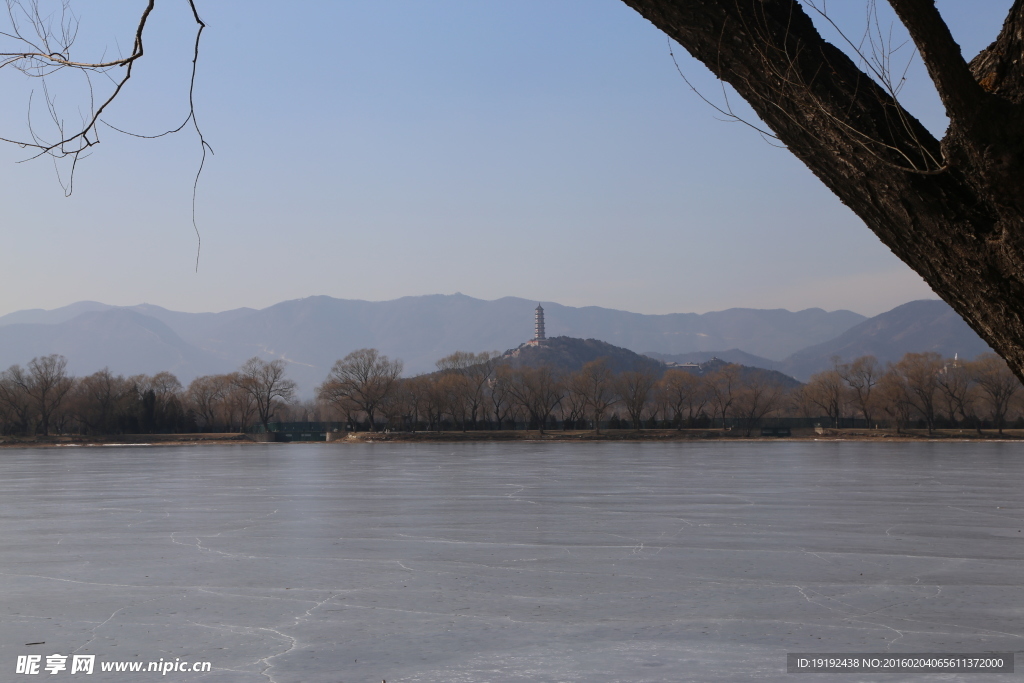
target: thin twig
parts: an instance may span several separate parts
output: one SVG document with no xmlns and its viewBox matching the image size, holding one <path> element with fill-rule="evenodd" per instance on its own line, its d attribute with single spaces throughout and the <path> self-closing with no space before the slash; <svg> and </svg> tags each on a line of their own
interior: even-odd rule
<svg viewBox="0 0 1024 683">
<path fill-rule="evenodd" d="M 89 150 L 100 142 L 99 123 L 128 136 L 151 139 L 179 132 L 191 123 L 200 141 L 201 159 L 193 182 L 192 205 L 192 224 L 197 237 L 196 272 L 199 264 L 201 238 L 196 218 L 196 203 L 199 179 L 205 166 L 207 152 L 213 153 L 198 124 L 195 109 L 195 86 L 201 38 L 206 25 L 200 17 L 194 0 L 187 0 L 196 26 L 188 100 L 188 113 L 181 125 L 156 135 L 140 135 L 112 125 L 103 116 L 122 92 L 133 74 L 133 67 L 145 54 L 143 37 L 156 0 L 148 0 L 136 26 L 131 54 L 114 59 L 107 58 L 105 48 L 99 61 L 85 61 L 73 58 L 71 52 L 80 28 L 80 21 L 70 9 L 70 0 L 62 0 L 60 12 L 44 16 L 40 8 L 40 0 L 5 0 L 11 30 L 0 32 L 0 37 L 20 44 L 18 49 L 0 52 L 0 69 L 11 66 L 31 78 L 39 78 L 46 111 L 57 133 L 56 139 L 43 137 L 36 129 L 32 117 L 34 91 L 29 94 L 27 117 L 28 140 L 0 136 L 0 140 L 33 151 L 23 162 L 45 155 L 54 159 L 58 180 L 66 195 L 71 195 L 78 161 L 87 157 Z M 73 128 L 65 124 L 58 110 L 56 97 L 49 88 L 46 78 L 64 69 L 72 69 L 81 73 L 85 79 L 89 96 L 89 114 L 79 111 L 81 124 Z M 93 73 L 101 74 L 110 80 L 111 92 L 98 102 L 92 78 Z M 70 157 L 70 173 L 65 183 L 55 160 Z M 115 69 L 124 70 L 116 78 L 113 73 Z"/>
</svg>

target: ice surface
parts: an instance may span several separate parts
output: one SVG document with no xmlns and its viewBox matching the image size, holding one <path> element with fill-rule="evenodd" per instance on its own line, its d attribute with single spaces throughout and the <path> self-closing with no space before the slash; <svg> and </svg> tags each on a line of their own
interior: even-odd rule
<svg viewBox="0 0 1024 683">
<path fill-rule="evenodd" d="M 1024 650 L 1024 492 L 1024 445 L 1011 443 L 746 443 L 691 444 L 333 444 L 0 450 L 0 673 L 0 680 L 34 679 L 13 674 L 18 654 L 94 654 L 101 661 L 210 660 L 213 673 L 159 676 L 168 681 L 331 683 L 422 681 L 721 681 L 788 680 L 785 652 L 972 652 Z M 961 680 L 959 676 L 800 675 L 795 681 Z M 91 681 L 155 680 L 158 674 L 102 674 Z M 984 680 L 1018 680 L 1013 676 L 987 675 Z"/>
</svg>

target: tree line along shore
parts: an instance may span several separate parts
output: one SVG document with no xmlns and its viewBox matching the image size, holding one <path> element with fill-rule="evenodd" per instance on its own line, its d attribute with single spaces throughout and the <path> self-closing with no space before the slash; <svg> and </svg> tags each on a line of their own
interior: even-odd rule
<svg viewBox="0 0 1024 683">
<path fill-rule="evenodd" d="M 297 401 L 295 383 L 287 378 L 285 361 L 252 358 L 233 373 L 197 377 L 185 388 L 171 372 L 123 377 L 105 369 L 83 377 L 70 376 L 65 357 L 54 355 L 34 358 L 24 367 L 16 365 L 0 373 L 0 436 L 16 442 L 35 437 L 219 434 L 218 438 L 272 432 L 276 423 L 329 423 L 335 431 L 395 434 L 456 432 L 496 439 L 498 431 L 583 432 L 614 437 L 655 438 L 654 430 L 683 432 L 689 430 L 750 437 L 766 426 L 811 430 L 840 429 L 905 434 L 917 431 L 1004 435 L 1004 428 L 1024 429 L 1024 390 L 1001 358 L 989 353 L 970 361 L 944 358 L 935 353 L 907 353 L 899 362 L 883 365 L 869 355 L 845 363 L 836 357 L 830 369 L 813 375 L 807 383 L 781 382 L 779 373 L 717 361 L 698 366 L 657 370 L 648 365 L 614 373 L 602 357 L 571 372 L 546 365 L 518 367 L 497 353 L 456 352 L 437 361 L 437 372 L 402 378 L 403 364 L 372 349 L 360 349 L 337 361 L 311 400 Z"/>
</svg>

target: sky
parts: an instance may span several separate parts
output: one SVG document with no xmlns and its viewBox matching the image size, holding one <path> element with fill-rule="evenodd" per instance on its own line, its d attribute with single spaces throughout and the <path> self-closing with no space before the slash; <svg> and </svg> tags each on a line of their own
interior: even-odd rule
<svg viewBox="0 0 1024 683">
<path fill-rule="evenodd" d="M 725 122 L 679 77 L 664 35 L 618 0 L 309 0 L 293 3 L 252 0 L 197 0 L 205 23 L 194 97 L 197 120 L 211 149 L 196 187 L 195 217 L 201 249 L 192 222 L 192 191 L 202 151 L 194 130 L 150 141 L 102 129 L 102 143 L 76 167 L 73 193 L 66 199 L 54 165 L 12 145 L 1 145 L 0 315 L 25 308 L 54 308 L 83 299 L 118 305 L 149 303 L 190 312 L 256 307 L 313 295 L 372 300 L 455 292 L 486 299 L 514 296 L 575 306 L 593 305 L 645 313 L 700 312 L 736 307 L 849 309 L 870 316 L 934 293 L 794 158 L 741 124 Z M 147 136 L 176 126 L 187 116 L 193 25 L 185 2 L 159 2 L 146 32 L 146 55 L 104 120 L 119 128 Z M 72 3 L 81 20 L 77 59 L 127 50 L 142 2 Z M 968 59 L 993 40 L 1012 0 L 939 1 L 939 6 Z M 43 132 L 38 85 L 7 69 L 0 77 L 5 96 L 0 137 L 18 137 L 32 116 Z M 901 100 L 937 135 L 946 127 L 941 107 L 917 59 L 912 61 Z M 866 1 L 829 2 L 828 12 L 850 37 L 864 31 Z M 721 102 L 721 87 L 703 66 L 676 47 L 680 68 L 704 95 Z M 80 82 L 54 81 L 60 115 L 70 121 L 89 103 Z M 900 27 L 883 13 L 881 23 L 899 45 Z M 909 45 L 896 56 L 911 59 Z"/>
</svg>

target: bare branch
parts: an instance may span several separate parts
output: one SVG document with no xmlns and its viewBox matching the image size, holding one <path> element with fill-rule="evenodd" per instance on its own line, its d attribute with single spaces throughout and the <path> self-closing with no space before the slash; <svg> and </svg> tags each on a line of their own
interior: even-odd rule
<svg viewBox="0 0 1024 683">
<path fill-rule="evenodd" d="M 0 52 L 0 68 L 12 66 L 28 76 L 44 80 L 43 89 L 50 115 L 59 133 L 57 140 L 47 140 L 30 129 L 30 139 L 16 139 L 4 137 L 0 139 L 37 152 L 30 159 L 46 154 L 59 158 L 78 155 L 99 142 L 97 126 L 103 114 L 118 96 L 132 76 L 134 63 L 145 55 L 143 36 L 156 0 L 148 0 L 135 29 L 132 53 L 128 56 L 104 61 L 77 60 L 71 57 L 71 50 L 78 33 L 79 23 L 71 12 L 68 0 L 64 0 L 58 26 L 54 26 L 55 18 L 42 15 L 38 0 L 5 0 L 12 31 L 0 33 L 4 37 L 23 44 L 29 49 L 21 51 Z M 91 104 L 91 110 L 80 125 L 69 131 L 58 116 L 45 82 L 46 77 L 66 68 L 78 70 L 87 78 L 93 72 L 105 74 L 113 82 L 113 90 L 97 104 L 89 81 Z M 194 122 L 193 90 L 200 38 L 205 25 L 200 18 L 193 0 L 188 1 L 197 26 L 190 93 L 190 113 L 183 124 L 173 131 L 181 130 L 190 120 Z M 22 27 L 26 23 L 32 27 L 35 37 L 27 37 Z M 116 79 L 110 74 L 113 69 L 123 69 L 123 73 Z"/>
<path fill-rule="evenodd" d="M 671 38 L 667 38 L 669 54 L 677 71 L 682 79 L 691 90 L 703 101 L 725 117 L 727 122 L 736 122 L 741 123 L 753 129 L 763 136 L 772 138 L 778 140 L 777 136 L 767 130 L 757 126 L 740 117 L 733 112 L 724 88 L 724 81 L 723 84 L 723 95 L 727 106 L 723 109 L 711 101 L 700 92 L 687 78 L 684 74 L 673 50 Z M 781 147 L 778 144 L 773 146 Z"/>
<path fill-rule="evenodd" d="M 71 194 L 78 161 L 85 158 L 91 148 L 100 142 L 99 123 L 118 132 L 140 138 L 155 138 L 179 132 L 191 123 L 199 139 L 201 156 L 193 184 L 192 222 L 197 238 L 196 271 L 198 267 L 201 242 L 196 220 L 195 205 L 199 179 L 205 164 L 207 152 L 214 152 L 203 135 L 196 119 L 194 93 L 201 38 L 206 25 L 200 17 L 194 0 L 187 0 L 196 27 L 190 76 L 187 114 L 180 125 L 156 135 L 142 135 L 126 131 L 103 118 L 133 75 L 133 67 L 145 54 L 143 37 L 157 0 L 148 0 L 135 27 L 131 54 L 114 59 L 108 58 L 106 48 L 99 60 L 84 60 L 72 56 L 72 49 L 79 32 L 80 22 L 71 10 L 69 0 L 61 0 L 61 9 L 47 16 L 41 9 L 39 0 L 5 0 L 10 29 L 0 33 L 0 38 L 16 45 L 14 50 L 0 51 L 0 68 L 12 67 L 28 77 L 39 79 L 42 99 L 56 135 L 45 135 L 34 125 L 32 105 L 35 93 L 30 94 L 27 125 L 28 139 L 0 136 L 0 141 L 15 144 L 32 152 L 25 161 L 44 156 L 70 160 L 70 171 L 66 180 L 55 163 L 58 179 L 67 196 Z M 79 109 L 80 122 L 73 126 L 64 120 L 58 109 L 56 96 L 47 82 L 48 77 L 68 68 L 82 75 L 88 92 L 88 109 Z M 109 81 L 110 91 L 99 96 L 92 77 L 98 73 Z"/>
<path fill-rule="evenodd" d="M 890 4 L 908 30 L 916 45 L 924 63 L 944 105 L 951 121 L 962 124 L 972 121 L 979 111 L 979 105 L 985 94 L 971 73 L 958 45 L 935 5 L 935 0 L 889 0 Z"/>
</svg>

